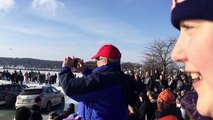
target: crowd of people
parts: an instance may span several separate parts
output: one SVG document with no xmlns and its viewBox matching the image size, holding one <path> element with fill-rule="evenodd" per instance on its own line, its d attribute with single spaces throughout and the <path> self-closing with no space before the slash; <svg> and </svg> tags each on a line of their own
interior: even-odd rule
<svg viewBox="0 0 213 120">
<path fill-rule="evenodd" d="M 16 110 L 15 120 L 43 120 L 43 118 L 41 114 L 41 108 L 40 110 L 41 101 L 41 97 L 39 96 L 37 96 L 34 101 L 34 103 L 32 107 L 30 108 L 24 106 L 20 107 Z"/>
<path fill-rule="evenodd" d="M 174 114 L 178 117 L 181 117 L 186 120 L 189 119 L 189 118 L 184 110 L 181 106 L 180 102 L 183 97 L 189 92 L 190 92 L 194 91 L 192 85 L 192 79 L 191 75 L 180 71 L 172 73 L 165 75 L 160 72 L 156 69 L 153 74 L 152 74 L 148 71 L 138 73 L 128 72 L 128 71 L 124 73 L 131 75 L 134 80 L 136 81 L 137 85 L 136 96 L 137 94 L 137 101 L 135 105 L 131 107 L 130 105 L 129 108 L 129 119 L 134 120 L 154 120 L 159 117 L 158 109 L 159 111 L 159 106 L 157 105 L 159 101 L 158 99 L 160 92 L 170 91 L 166 93 L 170 93 L 168 95 L 171 93 L 171 96 L 168 98 L 165 98 L 169 96 L 165 96 L 164 97 L 164 102 L 171 103 L 171 106 L 175 106 L 180 109 L 181 113 L 180 115 L 177 110 L 173 113 L 165 113 L 165 111 L 164 110 L 164 114 Z"/>
<path fill-rule="evenodd" d="M 152 74 L 148 71 L 139 72 L 135 73 L 131 71 L 124 71 L 124 74 L 127 74 L 131 79 L 135 81 L 136 84 L 134 84 L 135 88 L 135 94 L 137 97 L 130 99 L 136 99 L 132 101 L 136 101 L 134 105 L 128 107 L 128 119 L 131 120 L 153 120 L 157 119 L 161 115 L 158 110 L 159 109 L 158 107 L 159 95 L 162 91 L 166 90 L 169 95 L 171 92 L 170 98 L 166 98 L 170 95 L 163 96 L 162 94 L 161 96 L 165 102 L 171 103 L 171 105 L 174 109 L 173 113 L 167 112 L 169 113 L 164 113 L 165 115 L 169 114 L 173 114 L 184 119 L 184 120 L 188 120 L 189 118 L 180 103 L 181 99 L 188 93 L 186 92 L 190 92 L 194 91 L 192 85 L 192 79 L 191 75 L 180 71 L 175 71 L 172 73 L 165 75 L 157 70 L 154 70 L 153 74 Z M 61 119 L 70 120 L 79 120 L 83 117 L 75 112 L 74 110 L 74 106 L 70 106 L 67 111 L 63 111 L 62 113 L 58 113 L 54 111 L 50 112 L 49 117 L 50 120 L 63 120 Z M 38 104 L 36 108 L 34 104 L 34 107 L 31 108 L 33 109 L 37 109 L 37 111 L 39 111 L 38 106 Z M 33 115 L 35 116 L 39 116 L 41 115 L 35 114 Z M 22 109 L 26 110 L 26 108 L 20 108 Z M 37 101 L 34 103 L 38 103 L 38 99 Z M 176 110 L 178 108 L 180 111 Z M 20 114 L 19 112 L 16 113 Z M 37 113 L 41 114 L 40 112 Z M 71 105 L 73 105 L 72 102 Z M 19 110 L 16 111 L 20 111 L 20 109 Z"/>
<path fill-rule="evenodd" d="M 40 106 L 41 102 L 41 98 L 39 96 L 34 100 L 35 104 L 30 108 L 24 106 L 20 107 L 16 110 L 16 114 L 14 119 L 17 120 L 45 120 L 42 116 Z M 59 113 L 55 111 L 51 111 L 48 115 L 48 116 L 47 120 L 81 120 L 81 116 L 75 113 L 74 108 L 75 110 L 75 105 L 72 103 L 70 103 L 68 108 L 66 108 L 68 109 L 64 111 L 60 113 Z"/>
<path fill-rule="evenodd" d="M 67 96 L 81 103 L 79 106 L 79 115 L 81 115 L 83 120 L 92 119 L 101 119 L 142 120 L 180 120 L 189 119 L 189 118 L 179 102 L 183 99 L 187 92 L 193 92 L 192 81 L 191 75 L 180 71 L 169 74 L 166 74 L 157 70 L 152 74 L 148 71 L 141 72 L 137 73 L 129 72 L 123 72 L 120 68 L 120 60 L 121 54 L 119 50 L 114 46 L 110 44 L 106 44 L 100 48 L 96 55 L 91 58 L 95 59 L 97 63 L 97 68 L 93 69 L 86 68 L 84 61 L 79 58 L 65 57 L 62 68 L 59 74 L 59 78 L 61 85 Z M 73 68 L 74 69 L 81 72 L 84 76 L 81 78 L 75 78 L 72 72 Z M 73 66 L 75 59 L 78 59 L 78 65 L 74 67 Z"/>
<path fill-rule="evenodd" d="M 136 73 L 129 71 L 123 72 L 126 74 L 134 80 L 136 84 L 135 85 L 135 95 L 138 96 L 134 98 L 136 102 L 133 106 L 129 106 L 128 109 L 128 119 L 131 120 L 155 120 L 160 117 L 162 117 L 162 113 L 159 112 L 160 106 L 165 106 L 163 105 L 157 105 L 164 102 L 165 102 L 172 106 L 166 114 L 166 112 L 162 110 L 163 111 L 163 115 L 175 115 L 180 118 L 177 120 L 188 120 L 190 119 L 183 108 L 182 107 L 180 103 L 181 99 L 188 93 L 186 92 L 190 92 L 194 91 L 192 85 L 192 79 L 191 75 L 180 71 L 164 75 L 163 72 L 160 72 L 156 69 L 152 75 L 149 71 L 138 72 Z M 54 111 L 50 112 L 49 116 L 49 120 L 81 120 L 82 116 L 78 114 L 75 113 L 74 108 L 74 104 L 71 103 L 70 106 L 67 111 L 63 111 L 62 113 L 58 113 Z M 35 104 L 30 113 L 31 120 L 34 115 L 34 118 L 39 117 L 40 120 L 41 118 L 41 113 L 39 109 L 39 105 Z M 23 110 L 27 112 L 27 108 L 20 108 L 17 110 L 17 114 L 21 114 L 20 111 Z M 160 95 L 161 92 L 165 92 L 167 94 Z M 39 103 L 39 99 L 35 101 L 35 103 Z M 162 100 L 158 97 L 161 96 Z M 170 110 L 173 109 L 175 110 Z"/>
<path fill-rule="evenodd" d="M 54 74 L 50 74 L 49 71 L 46 75 L 43 71 L 42 73 L 38 71 L 39 72 L 32 71 L 23 73 L 21 70 L 17 71 L 18 70 L 14 70 L 12 73 L 7 70 L 2 70 L 4 71 L 0 71 L 0 79 L 3 80 L 11 81 L 12 84 L 23 84 L 23 82 L 24 80 L 27 85 L 29 82 L 33 82 L 36 83 L 34 82 L 41 84 L 45 83 L 46 84 L 52 84 L 56 83 L 57 78 L 57 74 L 56 73 Z"/>
</svg>

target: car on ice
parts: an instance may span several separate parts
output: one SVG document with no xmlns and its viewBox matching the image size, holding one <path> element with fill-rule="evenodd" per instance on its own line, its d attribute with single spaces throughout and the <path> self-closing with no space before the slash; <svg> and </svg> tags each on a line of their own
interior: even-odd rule
<svg viewBox="0 0 213 120">
<path fill-rule="evenodd" d="M 35 86 L 26 89 L 17 96 L 16 103 L 15 105 L 16 109 L 22 106 L 24 106 L 30 108 L 34 103 L 35 98 L 38 96 L 40 96 L 42 100 L 41 107 L 46 109 L 46 111 L 50 112 L 52 107 L 53 106 L 57 105 L 61 105 L 64 106 L 65 102 L 65 98 L 63 93 L 59 90 L 52 86 Z"/>
</svg>

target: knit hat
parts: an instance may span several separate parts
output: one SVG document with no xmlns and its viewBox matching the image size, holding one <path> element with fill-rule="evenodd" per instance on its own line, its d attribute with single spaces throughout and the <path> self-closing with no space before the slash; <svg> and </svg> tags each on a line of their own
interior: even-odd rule
<svg viewBox="0 0 213 120">
<path fill-rule="evenodd" d="M 179 25 L 182 20 L 200 19 L 205 20 L 213 20 L 213 0 L 171 0 L 173 1 L 172 6 L 172 12 L 171 19 L 173 26 L 177 28 L 178 29 L 180 29 L 180 27 Z"/>
<path fill-rule="evenodd" d="M 166 89 L 160 93 L 158 97 L 158 101 L 160 99 L 164 101 L 165 102 L 172 104 L 176 103 L 175 102 L 175 98 L 173 94 L 167 89 Z"/>
<path fill-rule="evenodd" d="M 96 55 L 95 55 L 90 59 L 95 59 L 101 56 L 101 57 L 105 57 L 111 59 L 120 60 L 121 56 L 121 54 L 117 47 L 114 46 L 110 44 L 108 44 L 103 46 L 99 49 L 99 50 Z"/>
<path fill-rule="evenodd" d="M 36 103 L 40 102 L 42 100 L 40 96 L 37 96 L 34 101 Z"/>
</svg>

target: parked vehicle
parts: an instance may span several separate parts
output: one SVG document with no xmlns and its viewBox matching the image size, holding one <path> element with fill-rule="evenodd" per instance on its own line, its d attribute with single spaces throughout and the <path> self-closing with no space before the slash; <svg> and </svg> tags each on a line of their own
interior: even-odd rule
<svg viewBox="0 0 213 120">
<path fill-rule="evenodd" d="M 16 109 L 22 106 L 24 106 L 30 108 L 34 103 L 34 101 L 37 96 L 40 96 L 42 100 L 41 107 L 42 108 L 46 108 L 47 111 L 50 112 L 52 107 L 53 106 L 58 105 L 60 104 L 64 106 L 65 99 L 64 95 L 61 91 L 56 89 L 55 87 L 51 86 L 36 86 L 31 88 L 31 87 L 26 89 L 17 96 L 16 104 L 15 105 Z"/>
<path fill-rule="evenodd" d="M 16 101 L 16 97 L 26 88 L 28 88 L 28 86 L 27 85 L 17 84 L 1 84 L 0 87 L 0 105 L 5 105 L 14 106 Z"/>
</svg>

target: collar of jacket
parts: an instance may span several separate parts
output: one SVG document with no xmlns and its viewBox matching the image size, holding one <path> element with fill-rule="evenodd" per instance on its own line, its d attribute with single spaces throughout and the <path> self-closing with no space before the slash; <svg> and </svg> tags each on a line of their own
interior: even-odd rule
<svg viewBox="0 0 213 120">
<path fill-rule="evenodd" d="M 92 73 L 102 72 L 109 71 L 113 72 L 114 71 L 121 71 L 120 64 L 121 63 L 115 62 L 111 63 L 109 63 L 109 64 L 98 67 L 94 69 L 93 69 Z"/>
</svg>

